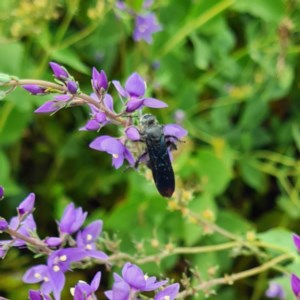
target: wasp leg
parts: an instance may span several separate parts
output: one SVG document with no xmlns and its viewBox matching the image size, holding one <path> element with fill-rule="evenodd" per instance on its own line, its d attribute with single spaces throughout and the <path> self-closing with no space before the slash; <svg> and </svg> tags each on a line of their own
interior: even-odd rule
<svg viewBox="0 0 300 300">
<path fill-rule="evenodd" d="M 138 167 L 141 162 L 142 161 L 146 159 L 148 155 L 148 152 L 146 151 L 142 154 L 141 154 L 135 162 L 134 165 L 135 168 L 139 168 Z"/>
</svg>

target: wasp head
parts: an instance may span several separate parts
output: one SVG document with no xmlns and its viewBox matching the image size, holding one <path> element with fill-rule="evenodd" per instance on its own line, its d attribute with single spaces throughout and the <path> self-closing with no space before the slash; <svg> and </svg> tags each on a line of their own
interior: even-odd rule
<svg viewBox="0 0 300 300">
<path fill-rule="evenodd" d="M 145 128 L 146 127 L 150 127 L 158 124 L 158 122 L 155 116 L 154 116 L 150 114 L 145 114 L 141 116 L 140 121 L 140 125 Z"/>
</svg>

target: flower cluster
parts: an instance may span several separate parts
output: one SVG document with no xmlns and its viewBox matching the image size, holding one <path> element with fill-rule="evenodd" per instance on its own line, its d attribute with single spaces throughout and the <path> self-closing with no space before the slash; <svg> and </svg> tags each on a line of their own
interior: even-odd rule
<svg viewBox="0 0 300 300">
<path fill-rule="evenodd" d="M 53 113 L 68 105 L 76 99 L 76 95 L 80 92 L 78 84 L 74 79 L 68 72 L 64 67 L 54 62 L 50 62 L 50 66 L 52 69 L 55 80 L 63 89 L 63 91 L 58 90 L 49 88 L 46 88 L 36 84 L 27 84 L 22 86 L 25 90 L 29 91 L 32 95 L 43 95 L 51 93 L 60 93 L 55 96 L 53 100 L 46 102 L 35 111 L 37 113 Z"/>
<path fill-rule="evenodd" d="M 41 85 L 31 84 L 23 85 L 23 88 L 35 95 L 40 95 L 52 93 L 60 93 L 55 95 L 53 100 L 46 102 L 35 111 L 37 113 L 49 113 L 54 112 L 63 107 L 67 107 L 77 105 L 88 105 L 90 112 L 90 118 L 80 130 L 95 131 L 99 131 L 105 126 L 109 124 L 116 125 L 124 127 L 123 134 L 118 138 L 106 135 L 99 136 L 90 143 L 90 148 L 100 151 L 104 151 L 112 156 L 112 165 L 117 169 L 121 167 L 126 160 L 132 167 L 141 153 L 137 153 L 135 158 L 130 148 L 136 143 L 130 143 L 141 140 L 138 127 L 135 126 L 136 113 L 140 113 L 144 107 L 153 108 L 164 108 L 168 105 L 159 99 L 146 96 L 146 84 L 144 79 L 136 72 L 130 75 L 126 81 L 124 86 L 117 80 L 111 80 L 112 84 L 122 102 L 122 106 L 120 111 L 116 112 L 114 108 L 114 101 L 112 95 L 108 91 L 110 84 L 104 71 L 99 71 L 95 68 L 92 69 L 91 87 L 93 91 L 90 95 L 83 94 L 79 89 L 78 84 L 64 67 L 51 61 L 50 65 L 53 71 L 55 79 L 58 85 L 47 87 Z M 180 139 L 188 133 L 179 124 L 169 124 L 164 126 L 164 135 L 171 137 L 170 143 L 174 145 Z M 170 147 L 169 152 L 177 147 Z"/>
<path fill-rule="evenodd" d="M 31 192 L 20 204 L 17 208 L 17 215 L 8 222 L 3 218 L 0 218 L 0 230 L 4 231 L 10 235 L 12 239 L 0 241 L 0 254 L 3 259 L 6 253 L 10 247 L 27 248 L 37 253 L 45 254 L 47 258 L 46 264 L 41 264 L 33 266 L 26 271 L 23 277 L 24 283 L 41 283 L 40 290 L 29 290 L 29 299 L 34 300 L 41 299 L 51 300 L 53 295 L 55 300 L 61 299 L 61 294 L 65 284 L 65 272 L 75 269 L 76 263 L 92 259 L 96 259 L 99 262 L 108 263 L 108 256 L 103 252 L 97 249 L 97 241 L 102 231 L 102 221 L 98 220 L 91 223 L 82 230 L 82 226 L 87 217 L 87 213 L 83 211 L 81 207 L 77 208 L 71 202 L 65 209 L 63 215 L 58 222 L 58 236 L 54 237 L 48 237 L 42 240 L 38 236 L 36 232 L 36 225 L 32 213 L 34 209 L 35 199 L 35 195 Z M 111 300 L 134 299 L 138 299 L 139 294 L 143 292 L 156 291 L 155 299 L 174 299 L 179 291 L 179 284 L 173 284 L 163 289 L 159 289 L 168 282 L 167 280 L 157 281 L 155 277 L 149 277 L 143 273 L 139 267 L 130 263 L 126 263 L 122 270 L 122 277 L 115 273 L 114 276 L 114 282 L 111 290 L 105 292 L 106 297 Z M 95 293 L 98 290 L 101 278 L 101 273 L 97 272 L 90 284 L 80 281 L 70 290 L 75 300 L 86 300 L 97 299 Z"/>
<path fill-rule="evenodd" d="M 145 0 L 142 6 L 143 12 L 139 13 L 130 8 L 126 4 L 123 0 L 118 0 L 116 3 L 117 8 L 122 11 L 126 13 L 130 16 L 135 20 L 135 28 L 133 33 L 133 37 L 134 41 L 138 41 L 143 40 L 150 44 L 153 42 L 152 34 L 162 30 L 162 27 L 159 23 L 154 13 L 147 11 L 153 5 L 153 0 Z"/>
</svg>

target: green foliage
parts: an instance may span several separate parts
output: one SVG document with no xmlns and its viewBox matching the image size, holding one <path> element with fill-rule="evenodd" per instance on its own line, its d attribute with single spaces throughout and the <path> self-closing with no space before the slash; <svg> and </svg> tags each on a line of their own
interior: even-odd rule
<svg viewBox="0 0 300 300">
<path fill-rule="evenodd" d="M 205 220 L 207 211 L 212 217 L 209 221 L 233 234 L 240 241 L 248 241 L 254 248 L 258 243 L 267 244 L 263 251 L 271 259 L 272 255 L 285 253 L 295 259 L 292 263 L 278 267 L 261 278 L 217 290 L 218 296 L 211 299 L 264 299 L 264 293 L 270 279 L 281 282 L 290 298 L 289 280 L 285 272 L 299 272 L 299 262 L 292 243 L 291 232 L 299 232 L 300 210 L 299 152 L 300 148 L 299 61 L 300 0 L 280 0 L 154 1 L 153 9 L 163 27 L 162 31 L 155 34 L 153 44 L 149 45 L 144 42 L 134 43 L 131 36 L 134 26 L 133 20 L 123 12 L 117 11 L 114 1 L 53 1 L 46 7 L 36 1 L 0 1 L 0 85 L 10 80 L 7 74 L 23 78 L 51 79 L 48 61 L 56 61 L 66 66 L 80 84 L 81 89 L 87 94 L 91 92 L 90 77 L 92 66 L 105 70 L 110 79 L 123 81 L 135 70 L 146 79 L 149 94 L 168 103 L 169 108 L 161 110 L 150 110 L 164 123 L 174 123 L 174 114 L 179 108 L 187 114 L 182 125 L 190 132 L 184 143 L 180 144 L 173 163 L 176 175 L 178 195 L 189 191 L 194 195 L 185 202 L 186 207 Z M 114 170 L 107 154 L 88 149 L 89 142 L 100 134 L 117 135 L 113 127 L 107 127 L 99 133 L 78 132 L 88 117 L 87 111 L 79 107 L 63 110 L 51 116 L 33 114 L 34 109 L 47 99 L 41 96 L 32 96 L 21 89 L 7 95 L 0 93 L 0 185 L 5 186 L 7 196 L 15 200 L 4 204 L 3 217 L 9 217 L 17 200 L 30 191 L 37 193 L 37 221 L 41 234 L 52 235 L 54 219 L 58 219 L 66 203 L 73 201 L 90 213 L 90 219 L 103 218 L 105 231 L 121 240 L 120 249 L 132 255 L 152 254 L 162 251 L 168 243 L 184 247 L 214 245 L 227 242 L 229 238 L 217 232 L 206 232 L 204 225 L 185 217 L 183 211 L 173 211 L 173 202 L 160 197 L 152 181 L 145 178 L 146 170 Z M 163 258 L 158 266 L 154 263 L 148 263 L 141 268 L 153 274 L 167 273 L 178 281 L 191 266 L 196 269 L 202 280 L 209 280 L 208 268 L 217 267 L 215 277 L 250 269 L 264 262 L 265 256 L 255 256 L 253 248 L 244 246 L 236 249 L 186 255 L 174 255 Z M 8 298 L 17 299 L 16 290 L 18 284 L 12 275 L 6 276 L 6 264 L 0 263 L 1 290 Z M 27 262 L 12 268 L 20 282 Z M 137 11 L 142 10 L 142 0 L 125 1 Z M 251 244 L 246 237 L 248 232 L 257 232 L 257 240 Z M 151 243 L 152 239 L 158 239 L 159 248 L 155 248 Z M 143 242 L 143 250 L 137 250 L 137 242 Z M 197 276 L 192 276 L 193 285 L 199 283 Z M 160 67 L 152 67 L 158 61 Z M 27 258 L 24 254 L 13 254 Z M 198 297 L 205 297 L 201 291 Z"/>
</svg>

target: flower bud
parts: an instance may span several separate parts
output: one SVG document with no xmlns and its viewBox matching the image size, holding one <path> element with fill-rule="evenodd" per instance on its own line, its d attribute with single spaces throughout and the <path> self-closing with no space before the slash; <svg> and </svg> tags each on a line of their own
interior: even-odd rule
<svg viewBox="0 0 300 300">
<path fill-rule="evenodd" d="M 35 199 L 35 195 L 34 193 L 30 193 L 20 204 L 17 208 L 18 214 L 21 216 L 27 213 L 33 212 L 32 211 L 34 207 Z"/>
</svg>

